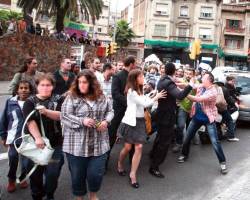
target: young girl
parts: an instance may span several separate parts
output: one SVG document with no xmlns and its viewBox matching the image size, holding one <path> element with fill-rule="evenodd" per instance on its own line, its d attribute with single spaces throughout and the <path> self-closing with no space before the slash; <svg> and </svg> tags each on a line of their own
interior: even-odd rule
<svg viewBox="0 0 250 200">
<path fill-rule="evenodd" d="M 0 120 L 0 136 L 5 147 L 9 147 L 8 153 L 9 161 L 9 171 L 8 175 L 9 181 L 7 187 L 7 191 L 11 193 L 16 190 L 16 173 L 18 165 L 18 154 L 14 146 L 14 140 L 21 136 L 21 132 L 24 121 L 22 110 L 25 101 L 30 95 L 32 90 L 32 86 L 29 81 L 24 80 L 19 82 L 14 90 L 14 96 L 7 100 L 3 113 Z M 25 159 L 23 157 L 22 168 L 22 172 L 21 179 L 25 177 L 25 173 L 24 166 Z M 20 184 L 20 188 L 27 188 L 28 185 L 26 181 Z"/>
<path fill-rule="evenodd" d="M 127 108 L 121 124 L 118 130 L 118 134 L 122 135 L 125 141 L 123 149 L 121 150 L 118 162 L 118 171 L 119 175 L 124 176 L 125 172 L 123 165 L 123 163 L 133 144 L 135 147 L 135 151 L 132 160 L 132 164 L 130 174 L 130 178 L 131 186 L 135 188 L 139 188 L 139 183 L 137 182 L 136 173 L 141 159 L 143 143 L 145 143 L 147 137 L 145 124 L 144 113 L 144 109 L 153 105 L 154 102 L 161 98 L 166 98 L 166 92 L 162 91 L 158 93 L 152 98 L 143 95 L 143 89 L 144 79 L 143 72 L 140 70 L 136 69 L 129 72 L 128 79 L 126 88 L 127 98 Z"/>
</svg>

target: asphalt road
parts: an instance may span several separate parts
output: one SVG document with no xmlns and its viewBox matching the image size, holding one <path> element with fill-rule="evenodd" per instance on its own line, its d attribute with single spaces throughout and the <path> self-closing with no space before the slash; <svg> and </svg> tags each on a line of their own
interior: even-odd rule
<svg viewBox="0 0 250 200">
<path fill-rule="evenodd" d="M 166 175 L 166 179 L 158 179 L 151 176 L 148 172 L 149 161 L 148 154 L 152 145 L 152 139 L 149 143 L 145 145 L 143 156 L 138 175 L 138 179 L 141 186 L 138 190 L 133 189 L 129 184 L 128 177 L 119 177 L 116 172 L 116 163 L 121 145 L 116 145 L 112 153 L 109 169 L 104 178 L 102 189 L 99 193 L 100 200 L 250 200 L 250 170 L 249 172 L 250 162 L 249 156 L 250 150 L 250 127 L 246 122 L 237 128 L 237 136 L 241 140 L 237 143 L 231 143 L 223 141 L 223 147 L 227 158 L 229 171 L 228 175 L 221 175 L 219 169 L 219 165 L 216 157 L 210 145 L 204 145 L 192 146 L 189 161 L 183 164 L 176 163 L 176 159 L 177 155 L 170 152 L 165 162 L 161 167 L 162 172 Z M 31 199 L 30 193 L 30 189 L 22 190 L 18 189 L 14 194 L 7 194 L 5 187 L 7 180 L 6 176 L 8 168 L 8 161 L 0 161 L 0 185 L 4 188 L 3 193 L 2 200 Z M 71 182 L 66 161 L 59 181 L 59 186 L 55 195 L 55 199 L 60 200 L 69 200 L 73 199 L 71 193 Z M 7 97 L 0 97 L 0 112 L 2 112 L 3 102 Z M 126 169 L 129 170 L 128 161 Z M 4 152 L 2 146 L 0 152 Z"/>
</svg>

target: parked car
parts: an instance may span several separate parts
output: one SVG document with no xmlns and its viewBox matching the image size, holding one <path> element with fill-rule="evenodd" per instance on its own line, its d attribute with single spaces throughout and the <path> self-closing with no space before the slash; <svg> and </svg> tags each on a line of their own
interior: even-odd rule
<svg viewBox="0 0 250 200">
<path fill-rule="evenodd" d="M 219 81 L 225 83 L 227 74 L 230 73 L 236 73 L 240 70 L 235 69 L 234 67 L 226 66 L 218 66 L 220 67 L 215 67 L 212 72 L 213 76 L 214 74 L 215 81 Z"/>
<path fill-rule="evenodd" d="M 236 89 L 240 92 L 239 101 L 239 116 L 238 120 L 243 121 L 250 121 L 250 72 L 240 71 L 236 71 L 238 72 L 232 72 L 224 73 L 225 77 L 229 76 L 234 76 L 236 79 Z M 226 82 L 224 81 L 223 81 L 224 83 Z"/>
<path fill-rule="evenodd" d="M 244 121 L 250 121 L 250 73 L 248 73 L 248 76 L 243 75 L 245 74 L 240 74 L 237 76 L 236 77 L 236 86 L 239 90 L 240 91 L 239 102 L 239 118 L 237 119 Z"/>
</svg>

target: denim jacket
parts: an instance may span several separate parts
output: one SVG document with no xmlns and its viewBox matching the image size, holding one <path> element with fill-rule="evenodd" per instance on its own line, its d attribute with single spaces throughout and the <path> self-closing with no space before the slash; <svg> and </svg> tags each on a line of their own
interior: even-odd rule
<svg viewBox="0 0 250 200">
<path fill-rule="evenodd" d="M 6 144 L 13 144 L 15 139 L 21 136 L 22 127 L 24 122 L 24 118 L 23 115 L 22 110 L 18 103 L 17 96 L 14 96 L 7 100 L 6 103 L 4 110 L 0 119 L 0 137 L 4 140 L 6 140 Z"/>
</svg>

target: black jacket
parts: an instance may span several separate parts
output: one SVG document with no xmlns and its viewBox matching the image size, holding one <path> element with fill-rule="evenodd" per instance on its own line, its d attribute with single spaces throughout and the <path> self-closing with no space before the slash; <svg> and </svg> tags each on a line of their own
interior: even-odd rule
<svg viewBox="0 0 250 200">
<path fill-rule="evenodd" d="M 56 83 L 53 93 L 56 94 L 61 95 L 65 93 L 67 91 L 68 91 L 71 85 L 75 78 L 75 75 L 71 72 L 69 73 L 69 77 L 68 81 L 64 81 L 63 77 L 60 74 L 58 69 L 54 74 L 54 76 Z"/>
<path fill-rule="evenodd" d="M 226 101 L 229 106 L 235 105 L 236 101 L 230 94 L 229 90 L 224 86 L 221 86 L 223 93 L 224 97 Z"/>
<path fill-rule="evenodd" d="M 235 105 L 235 104 L 238 100 L 238 96 L 240 95 L 238 91 L 237 92 L 236 88 L 228 84 L 224 84 L 226 85 L 223 87 L 222 86 L 224 97 L 228 105 L 228 110 L 231 114 L 232 113 L 238 110 L 238 109 Z"/>
<path fill-rule="evenodd" d="M 115 113 L 120 112 L 125 112 L 126 110 L 127 104 L 127 100 L 125 94 L 125 89 L 127 81 L 128 74 L 129 72 L 125 70 L 122 70 L 113 76 L 112 81 L 112 87 L 111 87 L 113 102 L 113 108 Z"/>
<path fill-rule="evenodd" d="M 238 96 L 241 94 L 236 90 L 236 88 L 226 83 L 225 86 L 228 90 L 231 97 L 235 99 L 236 102 L 238 100 Z"/>
<path fill-rule="evenodd" d="M 165 77 L 161 78 L 158 84 L 157 90 L 159 91 L 164 90 L 167 92 L 167 96 L 165 99 L 161 99 L 158 101 L 158 105 L 157 112 L 158 123 L 167 126 L 172 126 L 175 124 L 176 112 L 177 105 L 176 104 L 176 99 L 181 100 L 183 99 L 191 92 L 192 88 L 191 86 L 187 86 L 184 90 L 179 90 L 176 85 L 171 79 L 169 76 L 163 76 Z"/>
</svg>

